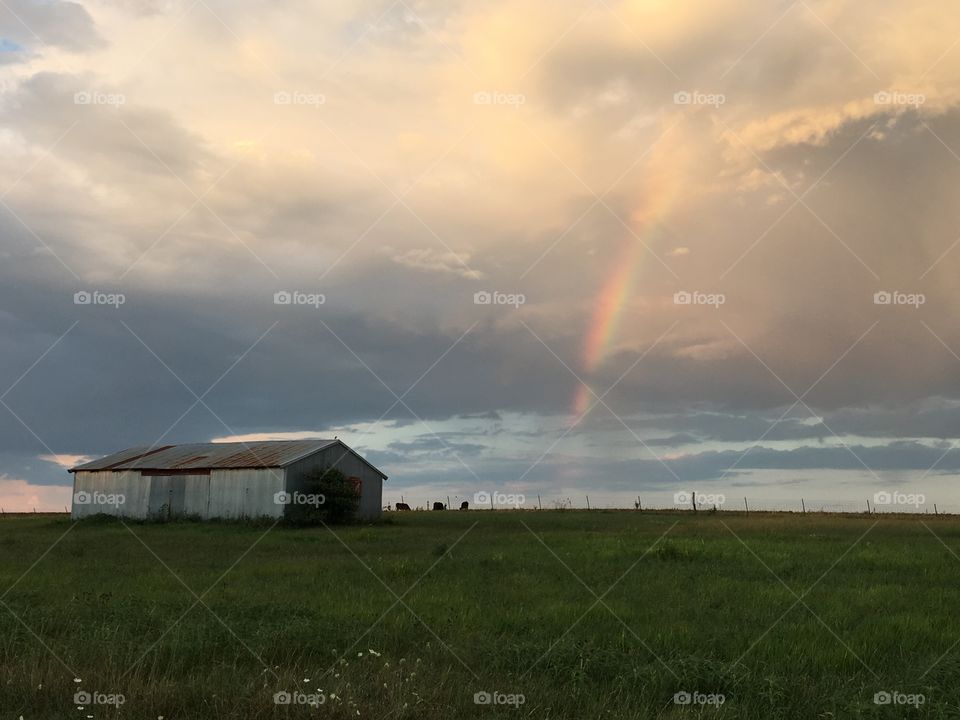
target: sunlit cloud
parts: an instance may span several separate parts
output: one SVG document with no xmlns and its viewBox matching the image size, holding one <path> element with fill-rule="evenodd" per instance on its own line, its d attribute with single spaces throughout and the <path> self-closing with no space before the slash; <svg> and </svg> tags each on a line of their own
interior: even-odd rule
<svg viewBox="0 0 960 720">
<path fill-rule="evenodd" d="M 5 387 L 29 371 L 5 400 L 27 426 L 0 412 L 0 472 L 46 485 L 68 481 L 57 473 L 93 455 L 154 442 L 292 439 L 339 434 L 370 450 L 396 483 L 406 475 L 473 484 L 477 477 L 574 488 L 576 470 L 555 460 L 572 457 L 607 469 L 584 483 L 642 482 L 651 444 L 679 445 L 699 477 L 722 478 L 730 452 L 758 439 L 790 404 L 823 422 L 778 440 L 801 450 L 829 438 L 878 437 L 894 454 L 928 456 L 898 441 L 954 435 L 960 334 L 956 327 L 960 216 L 952 199 L 960 177 L 960 18 L 943 0 L 781 3 L 629 1 L 574 8 L 539 0 L 474 5 L 462 3 L 273 5 L 91 2 L 13 3 L 0 14 L 0 191 L 11 213 L 0 217 L 0 373 Z M 77 291 L 125 294 L 121 307 L 73 304 Z M 704 412 L 745 431 L 732 439 L 701 427 Z M 323 304 L 275 305 L 278 291 L 325 297 Z M 918 298 L 923 305 L 875 302 L 876 294 Z M 477 303 L 478 292 L 525 302 Z M 788 449 L 778 446 L 768 462 L 789 465 Z M 885 419 L 882 428 L 866 433 L 867 415 Z M 44 355 L 74 321 L 77 329 Z"/>
</svg>

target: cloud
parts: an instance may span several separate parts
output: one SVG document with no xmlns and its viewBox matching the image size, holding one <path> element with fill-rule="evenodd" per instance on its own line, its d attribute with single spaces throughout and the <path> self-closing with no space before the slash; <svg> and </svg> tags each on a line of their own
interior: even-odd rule
<svg viewBox="0 0 960 720">
<path fill-rule="evenodd" d="M 758 471 L 859 470 L 836 446 L 835 432 L 880 468 L 919 472 L 939 441 L 956 437 L 960 332 L 955 329 L 960 214 L 953 199 L 960 176 L 957 68 L 950 50 L 960 24 L 941 2 L 862 4 L 820 0 L 788 9 L 729 0 L 666 8 L 644 1 L 587 9 L 523 0 L 486 6 L 422 1 L 388 11 L 375 5 L 255 6 L 220 3 L 184 18 L 176 37 L 157 43 L 156 24 L 167 3 L 83 6 L 63 2 L 9 5 L 43 40 L 3 13 L 0 94 L 0 191 L 10 212 L 0 213 L 0 392 L 27 372 L 5 398 L 19 419 L 0 407 L 0 472 L 41 485 L 64 483 L 48 456 L 97 454 L 149 442 L 350 433 L 395 478 L 449 479 L 458 458 L 507 483 L 549 450 L 528 481 L 576 486 L 565 470 L 603 477 L 610 487 L 675 481 L 629 431 L 694 479 L 716 479 L 735 454 L 764 438 L 735 479 L 748 482 Z M 527 297 L 521 307 L 476 306 L 472 297 L 483 286 Z M 76 306 L 77 290 L 124 293 L 122 308 Z M 604 400 L 574 426 L 570 407 L 583 382 Z M 874 304 L 877 291 L 923 293 L 922 308 Z M 325 295 L 320 307 L 274 305 L 280 290 Z M 674 303 L 678 291 L 724 295 L 722 307 Z M 275 103 L 278 91 L 323 94 L 323 104 Z M 713 104 L 675 101 L 678 92 L 724 97 Z M 124 101 L 77 103 L 78 93 Z M 905 101 L 876 99 L 883 91 L 903 93 Z M 804 402 L 773 425 L 799 395 Z"/>
<path fill-rule="evenodd" d="M 64 485 L 35 485 L 23 480 L 0 475 L 0 509 L 6 513 L 29 512 L 63 512 L 65 508 L 69 509 L 71 502 L 72 486 Z"/>
<path fill-rule="evenodd" d="M 7 0 L 0 9 L 0 35 L 21 46 L 30 46 L 36 51 L 42 51 L 46 45 L 74 52 L 89 50 L 100 46 L 105 42 L 98 34 L 91 16 L 81 4 L 59 0 L 50 0 L 43 2 L 33 2 L 29 0 Z"/>
<path fill-rule="evenodd" d="M 469 258 L 450 251 L 443 252 L 428 248 L 413 248 L 392 256 L 391 259 L 396 263 L 410 268 L 432 272 L 449 273 L 467 279 L 475 280 L 483 277 L 480 273 L 471 269 L 468 264 Z"/>
<path fill-rule="evenodd" d="M 40 455 L 39 459 L 56 465 L 64 469 L 69 469 L 94 459 L 90 456 L 84 455 Z"/>
</svg>

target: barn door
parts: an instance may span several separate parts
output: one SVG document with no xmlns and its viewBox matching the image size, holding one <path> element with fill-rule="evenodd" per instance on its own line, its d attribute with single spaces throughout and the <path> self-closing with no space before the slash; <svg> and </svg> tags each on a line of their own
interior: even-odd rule
<svg viewBox="0 0 960 720">
<path fill-rule="evenodd" d="M 148 504 L 148 512 L 151 517 L 162 519 L 184 516 L 185 510 L 185 488 L 184 475 L 152 475 L 150 479 L 150 494 Z"/>
</svg>

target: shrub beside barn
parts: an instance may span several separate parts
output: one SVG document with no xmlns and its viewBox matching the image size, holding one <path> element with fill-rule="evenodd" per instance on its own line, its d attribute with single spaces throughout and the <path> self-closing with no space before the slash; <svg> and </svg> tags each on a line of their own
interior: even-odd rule
<svg viewBox="0 0 960 720">
<path fill-rule="evenodd" d="M 382 503 L 382 484 L 388 477 L 339 439 L 315 439 L 311 440 L 190 444 L 131 448 L 73 468 L 73 519 L 103 514 L 135 519 L 189 517 L 210 519 L 281 518 L 291 502 L 299 501 L 309 477 L 332 467 L 343 473 L 356 486 L 359 496 L 358 517 L 367 520 L 379 517 Z"/>
</svg>

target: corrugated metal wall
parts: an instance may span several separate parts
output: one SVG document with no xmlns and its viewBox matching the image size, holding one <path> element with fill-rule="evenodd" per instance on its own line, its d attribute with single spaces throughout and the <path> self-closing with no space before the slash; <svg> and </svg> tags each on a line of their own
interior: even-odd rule
<svg viewBox="0 0 960 720">
<path fill-rule="evenodd" d="M 87 517 L 98 514 L 106 514 L 137 519 L 147 518 L 150 493 L 150 485 L 141 481 L 140 471 L 94 471 L 74 473 L 74 494 L 71 517 L 76 518 Z M 111 496 L 122 496 L 123 502 L 115 505 L 102 502 Z M 83 502 L 87 498 L 91 502 Z"/>
<path fill-rule="evenodd" d="M 204 519 L 216 518 L 235 519 L 255 517 L 281 517 L 284 506 L 275 502 L 274 496 L 285 488 L 284 471 L 279 469 L 212 470 L 207 474 L 141 475 L 140 471 L 79 471 L 75 473 L 72 518 L 83 518 L 99 513 L 131 518 L 197 516 Z M 122 497 L 123 502 L 110 502 Z"/>
<path fill-rule="evenodd" d="M 275 502 L 275 495 L 285 490 L 284 470 L 275 468 L 259 469 L 212 470 L 209 479 L 209 510 L 203 517 L 233 518 L 254 517 L 281 517 L 285 506 Z"/>
<path fill-rule="evenodd" d="M 375 519 L 380 516 L 382 507 L 382 477 L 365 463 L 341 446 L 335 445 L 294 463 L 287 467 L 287 490 L 291 492 L 302 489 L 301 480 L 310 473 L 334 466 L 349 477 L 359 477 L 361 481 L 361 498 L 359 512 L 361 519 Z"/>
</svg>

